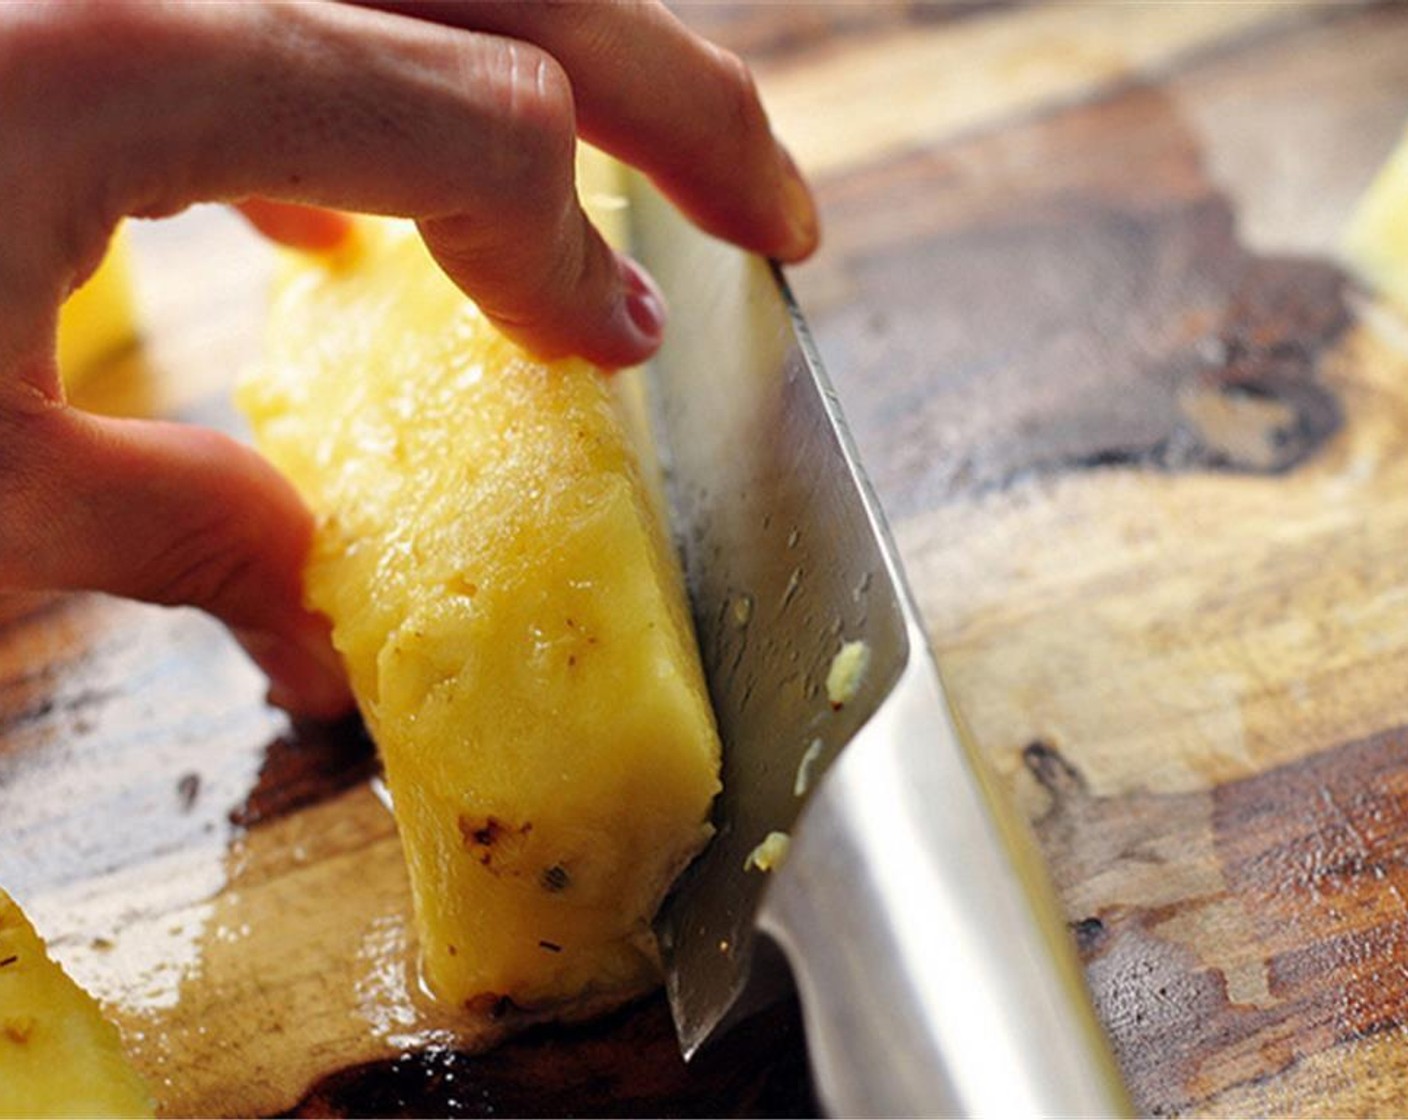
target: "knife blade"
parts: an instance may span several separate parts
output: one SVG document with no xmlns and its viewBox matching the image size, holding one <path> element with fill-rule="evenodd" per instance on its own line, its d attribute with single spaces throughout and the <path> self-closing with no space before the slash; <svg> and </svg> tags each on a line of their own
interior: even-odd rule
<svg viewBox="0 0 1408 1120">
<path fill-rule="evenodd" d="M 666 343 L 646 373 L 653 437 L 725 751 L 713 843 L 680 880 L 657 921 L 671 1007 L 685 1056 L 787 989 L 789 971 L 800 995 L 813 1071 L 824 1106 L 837 1115 L 1026 1114 L 1123 1115 L 1131 1111 L 1034 843 L 951 712 L 895 550 L 809 333 L 779 268 L 698 233 L 640 176 L 628 178 L 630 244 L 662 286 L 673 313 Z M 774 831 L 791 835 L 787 856 L 773 872 L 759 870 L 749 856 Z M 851 689 L 832 668 L 846 646 L 865 669 Z"/>
</svg>

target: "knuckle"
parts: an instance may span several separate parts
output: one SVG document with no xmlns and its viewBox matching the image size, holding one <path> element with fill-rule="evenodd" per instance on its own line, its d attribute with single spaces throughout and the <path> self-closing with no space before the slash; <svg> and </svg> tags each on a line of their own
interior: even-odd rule
<svg viewBox="0 0 1408 1120">
<path fill-rule="evenodd" d="M 95 0 L 76 0 L 66 4 L 0 5 L 0 75 L 7 93 L 27 90 L 34 98 L 90 99 L 106 95 L 117 78 L 142 71 L 145 57 L 161 42 L 168 23 L 158 6 L 127 2 L 106 3 Z"/>
<path fill-rule="evenodd" d="M 567 223 L 517 228 L 494 223 L 486 224 L 467 219 L 454 218 L 421 225 L 435 258 L 489 317 L 499 324 L 534 330 L 550 326 L 556 319 L 569 314 L 582 297 L 586 268 L 583 251 Z"/>
<path fill-rule="evenodd" d="M 20 143 L 31 150 L 24 153 L 34 159 L 47 159 L 47 152 L 32 152 L 33 147 L 46 139 L 44 131 L 35 124 L 44 120 L 43 109 L 50 99 L 53 75 L 72 71 L 70 42 L 63 34 L 62 20 L 57 18 L 53 9 L 32 5 L 0 5 L 0 124 L 9 144 Z"/>
<path fill-rule="evenodd" d="M 178 528 L 151 560 L 152 584 L 146 597 L 160 605 L 197 605 L 223 617 L 229 616 L 238 591 L 255 577 L 256 560 L 249 541 L 240 540 L 227 521 L 212 516 Z"/>
<path fill-rule="evenodd" d="M 72 3 L 39 5 L 0 5 L 0 132 L 20 158 L 0 161 L 0 191 L 13 201 L 11 216 L 22 212 L 31 227 L 43 226 L 47 247 L 44 260 L 77 266 L 80 275 L 94 264 L 123 209 L 124 175 L 117 167 L 100 166 L 113 150 L 111 121 L 158 59 L 169 21 L 152 5 L 76 0 Z M 44 175 L 35 175 L 36 166 L 47 169 Z M 104 160 L 96 160 L 94 151 L 103 152 Z"/>
<path fill-rule="evenodd" d="M 513 206 L 531 202 L 543 193 L 529 187 L 570 174 L 576 131 L 575 109 L 570 81 L 560 64 L 545 51 L 519 40 L 499 39 L 491 65 L 498 140 L 492 147 L 488 171 L 505 202 Z"/>
<path fill-rule="evenodd" d="M 494 78 L 495 131 L 490 142 L 475 152 L 475 206 L 421 219 L 420 227 L 440 263 L 479 300 L 519 292 L 527 275 L 543 281 L 559 264 L 557 253 L 580 221 L 574 189 L 575 123 L 571 86 L 565 71 L 550 54 L 528 44 L 504 39 L 490 65 Z"/>
</svg>

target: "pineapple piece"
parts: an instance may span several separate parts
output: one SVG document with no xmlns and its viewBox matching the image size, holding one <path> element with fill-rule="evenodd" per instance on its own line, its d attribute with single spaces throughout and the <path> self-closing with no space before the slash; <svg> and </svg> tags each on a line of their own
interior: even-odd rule
<svg viewBox="0 0 1408 1120">
<path fill-rule="evenodd" d="M 560 1013 L 609 993 L 634 994 L 659 981 L 650 923 L 667 887 L 707 839 L 720 752 L 676 561 L 633 452 L 612 381 L 580 360 L 539 364 L 501 336 L 438 270 L 409 224 L 366 220 L 340 257 L 296 264 L 274 300 L 266 365 L 244 382 L 239 397 L 261 449 L 291 479 L 317 516 L 317 531 L 305 578 L 309 603 L 328 616 L 368 727 L 380 747 L 409 869 L 425 980 L 439 998 L 496 1015 L 511 1006 Z"/>
<path fill-rule="evenodd" d="M 1396 148 L 1357 206 L 1347 231 L 1344 243 L 1344 255 L 1352 271 L 1369 286 L 1408 316 L 1408 131 L 1405 131 Z"/>
<path fill-rule="evenodd" d="M 44 944 L 16 903 L 0 890 L 0 1117 L 145 1117 L 154 1115 L 154 1103 L 142 1080 L 125 1057 L 117 1029 L 103 1018 L 96 1002 L 84 992 L 47 955 Z"/>
<path fill-rule="evenodd" d="M 85 379 L 98 363 L 135 339 L 135 319 L 130 278 L 129 250 L 124 229 L 119 226 L 109 245 L 107 254 L 95 272 L 69 298 L 60 310 L 57 340 L 57 362 L 65 386 L 71 389 Z"/>
</svg>

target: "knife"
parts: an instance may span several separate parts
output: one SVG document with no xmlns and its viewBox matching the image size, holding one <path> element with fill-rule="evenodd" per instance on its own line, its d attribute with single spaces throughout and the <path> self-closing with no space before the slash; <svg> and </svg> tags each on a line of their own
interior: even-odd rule
<svg viewBox="0 0 1408 1120">
<path fill-rule="evenodd" d="M 1034 842 L 947 703 L 899 558 L 843 420 L 839 403 L 780 269 L 698 233 L 639 175 L 627 184 L 629 242 L 664 289 L 673 314 L 666 343 L 645 374 L 652 432 L 725 754 L 714 840 L 678 883 L 657 921 L 675 1024 L 685 1057 L 796 984 L 818 1097 L 832 1115 L 1127 1115 L 1131 1111 Z M 757 867 L 759 846 L 773 832 L 791 837 L 785 856 L 770 872 Z"/>
</svg>

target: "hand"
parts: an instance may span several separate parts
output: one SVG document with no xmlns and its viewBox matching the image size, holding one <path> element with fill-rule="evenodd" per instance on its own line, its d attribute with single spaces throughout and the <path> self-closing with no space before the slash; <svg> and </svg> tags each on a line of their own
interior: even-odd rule
<svg viewBox="0 0 1408 1120">
<path fill-rule="evenodd" d="M 310 715 L 335 715 L 351 703 L 324 622 L 301 605 L 301 570 L 312 522 L 293 490 L 254 452 L 213 432 L 157 421 L 108 420 L 80 413 L 65 403 L 53 357 L 57 308 L 97 261 L 123 215 L 164 216 L 203 200 L 243 201 L 256 223 L 289 241 L 336 238 L 337 218 L 254 200 L 266 199 L 412 217 L 444 270 L 508 333 L 544 357 L 576 352 L 609 367 L 635 363 L 659 346 L 665 309 L 641 267 L 610 250 L 585 218 L 572 187 L 574 132 L 639 166 L 704 228 L 756 251 L 795 261 L 816 245 L 816 219 L 807 189 L 771 133 L 746 71 L 737 60 L 694 36 L 656 4 L 540 4 L 509 2 L 404 4 L 383 10 L 336 5 L 45 3 L 0 6 L 0 422 L 0 589 L 95 589 L 160 603 L 197 605 L 224 619 L 272 680 L 271 700 Z"/>
</svg>

